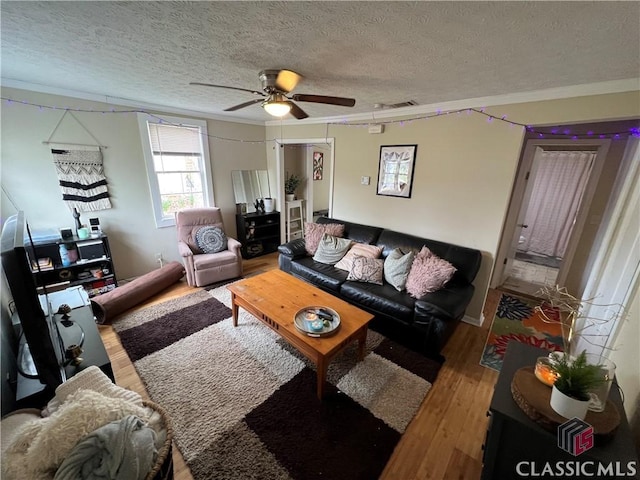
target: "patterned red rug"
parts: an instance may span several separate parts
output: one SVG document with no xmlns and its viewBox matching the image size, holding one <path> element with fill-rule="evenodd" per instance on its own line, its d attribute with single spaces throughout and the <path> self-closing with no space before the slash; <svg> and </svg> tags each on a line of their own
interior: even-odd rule
<svg viewBox="0 0 640 480">
<path fill-rule="evenodd" d="M 531 345 L 551 351 L 563 351 L 562 333 L 559 324 L 552 324 L 544 320 L 541 314 L 535 311 L 535 307 L 540 305 L 540 301 L 522 297 L 511 294 L 503 293 L 498 305 L 480 362 L 483 366 L 500 371 L 507 345 L 511 340 Z M 553 319 L 553 312 L 547 312 L 548 317 Z"/>
</svg>

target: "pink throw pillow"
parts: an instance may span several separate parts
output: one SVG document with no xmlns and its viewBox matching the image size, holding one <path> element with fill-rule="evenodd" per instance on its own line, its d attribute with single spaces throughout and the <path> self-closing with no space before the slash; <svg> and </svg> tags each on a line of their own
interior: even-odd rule
<svg viewBox="0 0 640 480">
<path fill-rule="evenodd" d="M 434 292 L 442 288 L 454 275 L 456 268 L 450 263 L 434 254 L 424 245 L 414 260 L 406 282 L 406 291 L 415 298 L 419 298 L 428 293 Z"/>
<path fill-rule="evenodd" d="M 372 258 L 376 259 L 380 257 L 383 248 L 374 245 L 359 243 L 355 243 L 341 260 L 335 264 L 335 268 L 342 269 L 342 270 L 351 271 L 354 259 L 357 256 Z"/>
<path fill-rule="evenodd" d="M 344 233 L 344 225 L 340 224 L 327 224 L 305 223 L 305 231 L 304 235 L 306 252 L 310 255 L 314 256 L 324 233 L 326 233 L 335 237 L 342 237 Z"/>
</svg>

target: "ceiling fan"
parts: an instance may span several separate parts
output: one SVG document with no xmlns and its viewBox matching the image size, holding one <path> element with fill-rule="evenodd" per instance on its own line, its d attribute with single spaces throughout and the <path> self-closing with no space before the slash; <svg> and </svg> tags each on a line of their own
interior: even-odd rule
<svg viewBox="0 0 640 480">
<path fill-rule="evenodd" d="M 297 119 L 305 119 L 309 115 L 296 105 L 293 101 L 320 103 L 350 107 L 355 106 L 355 99 L 339 97 L 304 94 L 289 94 L 303 78 L 300 74 L 286 69 L 280 70 L 268 69 L 259 72 L 259 78 L 262 84 L 262 92 L 253 90 L 236 87 L 196 82 L 190 82 L 190 85 L 196 85 L 230 89 L 247 92 L 260 97 L 223 110 L 226 111 L 235 111 L 257 103 L 262 103 L 262 107 L 270 114 L 279 118 L 290 112 Z"/>
</svg>

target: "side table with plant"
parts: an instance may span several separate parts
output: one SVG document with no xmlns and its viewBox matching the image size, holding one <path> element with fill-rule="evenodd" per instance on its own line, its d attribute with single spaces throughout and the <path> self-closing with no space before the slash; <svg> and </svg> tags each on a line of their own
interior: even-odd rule
<svg viewBox="0 0 640 480">
<path fill-rule="evenodd" d="M 286 177 L 284 184 L 285 194 L 287 195 L 286 200 L 291 201 L 295 199 L 295 191 L 302 181 L 302 178 L 295 174 L 291 174 Z"/>
</svg>

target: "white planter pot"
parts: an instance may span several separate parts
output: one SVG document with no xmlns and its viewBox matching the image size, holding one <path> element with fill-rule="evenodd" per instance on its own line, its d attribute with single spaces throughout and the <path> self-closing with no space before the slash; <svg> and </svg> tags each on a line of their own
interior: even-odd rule
<svg viewBox="0 0 640 480">
<path fill-rule="evenodd" d="M 295 194 L 287 194 L 285 195 L 286 201 L 294 201 L 295 199 Z"/>
<path fill-rule="evenodd" d="M 577 418 L 581 420 L 585 418 L 589 407 L 589 401 L 581 401 L 568 396 L 563 393 L 554 386 L 553 385 L 550 401 L 550 406 L 555 412 L 568 419 Z"/>
<path fill-rule="evenodd" d="M 275 200 L 272 198 L 264 198 L 265 212 L 266 213 L 270 213 L 274 211 L 275 207 Z"/>
</svg>

